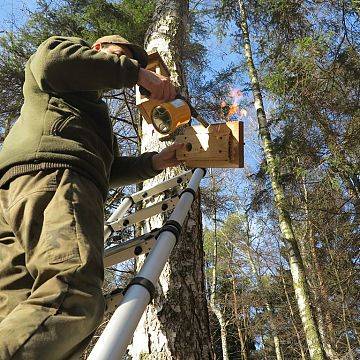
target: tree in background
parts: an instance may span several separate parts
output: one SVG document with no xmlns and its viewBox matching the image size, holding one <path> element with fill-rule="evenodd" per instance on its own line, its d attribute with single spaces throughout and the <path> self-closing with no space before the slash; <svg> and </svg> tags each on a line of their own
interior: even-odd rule
<svg viewBox="0 0 360 360">
<path fill-rule="evenodd" d="M 249 35 L 247 15 L 244 2 L 240 0 L 238 1 L 239 11 L 238 24 L 242 31 L 244 51 L 252 87 L 257 118 L 259 125 L 259 133 L 262 141 L 267 170 L 274 193 L 275 204 L 279 215 L 279 224 L 283 238 L 288 249 L 288 254 L 294 288 L 303 325 L 304 331 L 306 335 L 307 345 L 312 359 L 324 359 L 324 355 L 319 337 L 317 326 L 311 305 L 306 280 L 305 271 L 292 224 L 290 215 L 287 207 L 284 189 L 282 185 L 279 181 L 279 159 L 277 159 L 273 149 L 273 145 L 265 112 L 261 89 L 252 53 L 252 46 Z"/>
<path fill-rule="evenodd" d="M 274 0 L 271 5 L 260 2 L 253 4 L 254 18 L 258 34 L 262 34 L 261 46 L 264 86 L 277 104 L 272 114 L 272 123 L 283 128 L 276 140 L 276 150 L 282 160 L 281 168 L 282 180 L 287 193 L 301 252 L 306 268 L 322 344 L 328 357 L 337 360 L 346 350 L 352 358 L 352 350 L 359 338 L 356 326 L 350 324 L 358 297 L 353 295 L 353 285 L 356 281 L 354 267 L 358 253 L 358 191 L 360 167 L 359 160 L 359 143 L 356 137 L 360 123 L 359 118 L 359 16 L 354 3 L 345 1 L 340 4 L 326 1 L 319 5 L 312 1 L 305 4 L 290 1 L 284 4 Z M 316 18 L 309 15 L 316 14 Z"/>
<path fill-rule="evenodd" d="M 208 297 L 209 307 L 215 316 L 220 327 L 221 351 L 223 360 L 229 360 L 229 343 L 228 327 L 229 321 L 226 319 L 228 310 L 228 294 L 223 298 L 224 292 L 221 291 L 222 285 L 219 281 L 224 275 L 224 265 L 220 260 L 224 257 L 219 254 L 221 250 L 219 242 L 218 233 L 219 222 L 222 222 L 221 216 L 227 209 L 229 197 L 221 192 L 224 185 L 224 181 L 222 172 L 211 168 L 209 176 L 210 178 L 208 187 L 204 189 L 202 194 L 203 198 L 203 205 L 202 207 L 204 215 L 211 221 L 213 231 L 207 231 L 204 235 L 205 250 L 207 267 L 211 269 L 210 273 L 207 278 L 208 290 Z M 212 251 L 211 255 L 207 252 L 211 249 Z"/>
</svg>

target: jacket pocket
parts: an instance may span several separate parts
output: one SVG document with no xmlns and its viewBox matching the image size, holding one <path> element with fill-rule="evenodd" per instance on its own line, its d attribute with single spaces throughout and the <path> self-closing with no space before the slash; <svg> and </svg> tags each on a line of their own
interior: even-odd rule
<svg viewBox="0 0 360 360">
<path fill-rule="evenodd" d="M 76 118 L 73 114 L 70 114 L 64 117 L 61 117 L 54 122 L 50 129 L 50 134 L 56 136 L 60 136 L 62 132 L 67 126 L 70 122 Z"/>
<path fill-rule="evenodd" d="M 50 264 L 54 264 L 66 262 L 76 264 L 81 263 L 77 229 L 74 208 L 74 191 L 72 182 L 70 176 L 70 171 L 66 169 L 59 172 L 60 179 L 55 193 L 43 212 L 44 216 L 43 224 L 43 228 L 40 241 L 38 245 L 46 255 Z"/>
<path fill-rule="evenodd" d="M 71 261 L 75 263 L 80 263 L 80 254 L 78 240 L 78 235 L 76 229 L 76 222 L 74 214 L 73 204 L 69 201 L 64 199 L 65 200 L 56 201 L 56 206 L 55 210 L 50 204 L 50 209 L 46 211 L 46 218 L 44 237 L 44 251 L 46 254 L 50 264 L 54 264 Z M 51 215 L 51 221 L 49 218 Z"/>
</svg>

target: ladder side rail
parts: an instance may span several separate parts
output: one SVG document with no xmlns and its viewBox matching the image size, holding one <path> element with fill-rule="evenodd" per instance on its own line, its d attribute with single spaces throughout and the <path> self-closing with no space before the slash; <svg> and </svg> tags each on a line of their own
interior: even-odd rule
<svg viewBox="0 0 360 360">
<path fill-rule="evenodd" d="M 133 204 L 133 200 L 131 197 L 127 197 L 122 200 L 122 201 L 118 207 L 112 214 L 106 222 L 104 228 L 104 241 L 106 242 L 107 240 L 111 235 L 114 231 L 112 227 L 107 223 L 110 223 L 124 216 L 124 215 L 129 209 Z"/>
<path fill-rule="evenodd" d="M 139 321 L 151 298 L 150 291 L 142 285 L 133 284 L 126 292 L 122 301 L 110 320 L 107 326 L 98 340 L 88 359 L 91 360 L 115 360 L 119 359 L 124 355 Z M 144 263 L 136 278 L 145 278 L 146 281 L 150 281 L 153 286 L 155 286 L 175 244 L 177 239 L 175 235 L 172 231 L 166 230 L 161 232 L 155 244 Z M 190 180 L 188 187 L 191 191 L 183 193 L 169 220 L 177 222 L 181 227 L 183 223 L 194 199 L 193 193 L 198 189 L 201 180 L 205 174 L 205 170 L 197 168 L 194 172 Z"/>
</svg>

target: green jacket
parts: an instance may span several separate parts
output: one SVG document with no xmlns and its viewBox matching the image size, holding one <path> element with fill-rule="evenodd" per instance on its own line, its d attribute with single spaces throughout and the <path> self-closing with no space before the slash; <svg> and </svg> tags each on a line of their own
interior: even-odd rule
<svg viewBox="0 0 360 360">
<path fill-rule="evenodd" d="M 105 196 L 109 186 L 118 186 L 138 182 L 154 176 L 159 173 L 152 168 L 151 158 L 155 153 L 145 153 L 138 157 L 121 157 L 118 152 L 106 103 L 101 100 L 101 94 L 104 90 L 135 86 L 138 78 L 139 66 L 136 60 L 95 51 L 81 38 L 54 36 L 42 43 L 26 64 L 23 90 L 24 102 L 20 116 L 5 139 L 0 155 L 0 185 L 14 176 L 45 168 L 70 167 L 90 177 L 99 187 Z"/>
</svg>

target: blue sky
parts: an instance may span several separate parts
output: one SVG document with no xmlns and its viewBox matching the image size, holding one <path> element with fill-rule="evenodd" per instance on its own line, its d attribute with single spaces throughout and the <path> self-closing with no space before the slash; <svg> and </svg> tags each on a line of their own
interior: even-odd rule
<svg viewBox="0 0 360 360">
<path fill-rule="evenodd" d="M 26 19 L 26 8 L 33 8 L 36 4 L 36 0 L 0 0 L 0 31 L 11 30 L 11 20 L 15 20 L 16 23 L 20 23 Z"/>
</svg>

